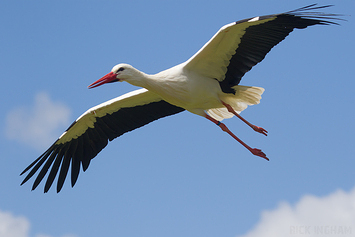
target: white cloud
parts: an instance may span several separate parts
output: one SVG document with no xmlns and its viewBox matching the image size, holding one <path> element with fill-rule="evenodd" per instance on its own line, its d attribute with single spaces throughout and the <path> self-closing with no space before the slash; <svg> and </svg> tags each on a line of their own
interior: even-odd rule
<svg viewBox="0 0 355 237">
<path fill-rule="evenodd" d="M 12 213 L 6 212 L 1 212 L 0 210 L 0 237 L 27 237 L 30 225 L 28 221 L 25 217 L 20 217 L 22 216 L 16 217 L 11 214 Z"/>
<path fill-rule="evenodd" d="M 262 237 L 266 236 L 281 237 L 285 237 L 289 236 L 294 237 L 319 237 L 324 236 L 351 237 L 355 237 L 355 188 L 349 192 L 346 192 L 339 190 L 324 197 L 318 197 L 311 195 L 305 195 L 294 205 L 284 202 L 280 203 L 276 209 L 262 212 L 260 221 L 256 225 L 255 227 L 246 234 L 239 237 Z"/>
<path fill-rule="evenodd" d="M 9 212 L 4 212 L 0 210 L 0 237 L 29 237 L 30 224 L 29 220 L 25 217 L 21 216 L 16 216 Z M 44 234 L 36 234 L 35 237 L 52 237 L 52 236 Z M 74 235 L 69 234 L 68 235 L 64 235 L 61 237 L 77 237 Z"/>
<path fill-rule="evenodd" d="M 21 142 L 41 150 L 48 146 L 57 139 L 63 130 L 69 125 L 70 109 L 61 103 L 52 101 L 47 93 L 41 92 L 36 95 L 34 101 L 34 105 L 30 107 L 21 107 L 15 108 L 8 113 L 6 119 L 6 134 L 7 138 Z"/>
</svg>

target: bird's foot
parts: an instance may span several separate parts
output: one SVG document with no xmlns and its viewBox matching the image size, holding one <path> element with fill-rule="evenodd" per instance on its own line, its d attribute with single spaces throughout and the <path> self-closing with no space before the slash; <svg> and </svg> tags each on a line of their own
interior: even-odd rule
<svg viewBox="0 0 355 237">
<path fill-rule="evenodd" d="M 250 152 L 255 155 L 263 158 L 269 161 L 268 157 L 267 159 L 265 152 L 264 154 L 260 149 L 254 148 L 252 148 L 251 147 Z"/>
<path fill-rule="evenodd" d="M 268 133 L 264 128 L 253 125 L 251 126 L 253 130 L 262 134 L 266 136 L 267 136 L 267 132 Z"/>
</svg>

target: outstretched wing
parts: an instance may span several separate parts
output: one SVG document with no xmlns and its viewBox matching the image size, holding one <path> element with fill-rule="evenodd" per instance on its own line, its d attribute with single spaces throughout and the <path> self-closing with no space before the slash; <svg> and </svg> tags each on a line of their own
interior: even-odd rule
<svg viewBox="0 0 355 237">
<path fill-rule="evenodd" d="M 318 25 L 337 24 L 327 20 L 340 20 L 333 17 L 337 14 L 326 14 L 318 12 L 309 12 L 312 10 L 329 7 L 329 6 L 322 6 L 318 7 L 315 4 L 295 10 L 280 14 L 261 16 L 238 21 L 224 26 L 194 55 L 185 63 L 185 69 L 192 70 L 202 75 L 219 80 L 222 91 L 226 93 L 235 93 L 233 86 L 238 85 L 245 73 L 258 63 L 262 61 L 268 52 L 291 32 L 296 28 L 301 29 L 314 25 Z"/>
<path fill-rule="evenodd" d="M 57 193 L 61 190 L 71 163 L 71 184 L 74 186 L 78 177 L 81 165 L 84 171 L 88 168 L 90 162 L 110 141 L 123 134 L 145 125 L 157 119 L 184 111 L 184 109 L 170 104 L 154 93 L 144 89 L 139 89 L 116 98 L 101 104 L 90 109 L 83 114 L 55 141 L 53 145 L 23 171 L 20 175 L 30 171 L 21 184 L 21 185 L 28 181 L 40 169 L 32 187 L 33 191 L 43 179 L 50 168 L 50 171 L 43 192 L 47 192 L 51 186 L 58 172 L 59 172 L 57 187 Z"/>
</svg>

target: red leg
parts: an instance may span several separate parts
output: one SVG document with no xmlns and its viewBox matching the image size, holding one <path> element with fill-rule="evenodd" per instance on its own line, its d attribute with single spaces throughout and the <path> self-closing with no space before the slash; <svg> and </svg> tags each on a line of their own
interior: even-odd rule
<svg viewBox="0 0 355 237">
<path fill-rule="evenodd" d="M 235 135 L 228 129 L 226 125 L 208 115 L 209 114 L 205 114 L 205 116 L 206 118 L 214 123 L 219 126 L 222 130 L 226 132 L 230 135 L 242 145 L 246 148 L 253 154 L 257 156 L 261 157 L 267 160 L 269 160 L 266 156 L 260 149 L 252 148 L 245 143 Z"/>
<path fill-rule="evenodd" d="M 221 101 L 222 103 L 228 110 L 230 112 L 237 116 L 239 118 L 249 126 L 255 131 L 265 135 L 266 136 L 267 136 L 267 132 L 264 128 L 256 126 L 250 123 L 241 116 L 235 111 L 233 109 L 230 105 L 225 103 L 226 102 Z"/>
</svg>

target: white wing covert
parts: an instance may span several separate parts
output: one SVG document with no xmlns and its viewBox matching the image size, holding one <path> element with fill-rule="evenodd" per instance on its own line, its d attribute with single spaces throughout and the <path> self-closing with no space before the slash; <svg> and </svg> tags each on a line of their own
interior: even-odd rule
<svg viewBox="0 0 355 237">
<path fill-rule="evenodd" d="M 59 172 L 57 187 L 57 193 L 61 190 L 71 163 L 71 183 L 73 187 L 77 180 L 81 165 L 84 172 L 88 167 L 91 160 L 111 141 L 125 133 L 145 125 L 157 119 L 184 111 L 184 109 L 170 104 L 162 99 L 156 94 L 145 89 L 139 89 L 103 103 L 88 110 L 82 115 L 55 141 L 53 145 L 23 171 L 21 175 L 31 170 L 20 185 L 26 182 L 41 168 L 33 185 L 32 190 L 36 188 L 43 179 L 47 172 L 51 167 L 44 189 L 46 193 L 51 186 L 57 173 Z"/>
<path fill-rule="evenodd" d="M 327 14 L 319 12 L 309 12 L 313 10 L 328 7 L 324 6 L 317 7 L 313 4 L 296 10 L 280 14 L 269 15 L 251 18 L 235 22 L 224 26 L 193 56 L 185 62 L 185 69 L 193 71 L 202 75 L 219 81 L 221 88 L 224 93 L 235 93 L 233 87 L 239 84 L 241 79 L 253 66 L 262 61 L 268 52 L 291 32 L 296 28 L 301 29 L 314 25 L 321 24 L 325 25 L 330 24 L 338 24 L 333 22 L 327 21 L 327 19 L 338 19 L 333 17 L 337 14 Z"/>
</svg>

